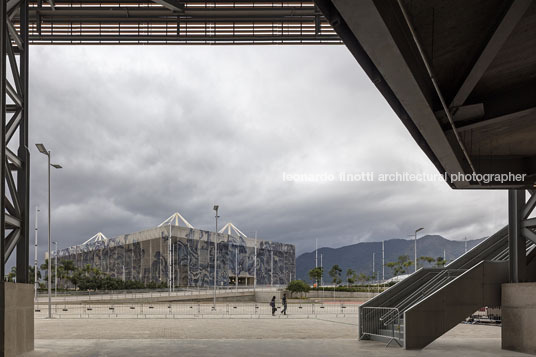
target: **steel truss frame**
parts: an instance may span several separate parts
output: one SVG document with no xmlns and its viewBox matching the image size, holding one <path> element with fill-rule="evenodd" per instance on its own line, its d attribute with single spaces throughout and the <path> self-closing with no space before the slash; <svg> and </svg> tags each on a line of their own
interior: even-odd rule
<svg viewBox="0 0 536 357">
<path fill-rule="evenodd" d="M 0 2 L 0 24 L 1 60 L 0 64 L 1 80 L 1 92 L 2 134 L 3 138 L 1 151 L 2 161 L 0 172 L 2 183 L 0 187 L 2 199 L 0 205 L 1 212 L 0 225 L 0 252 L 2 260 L 1 269 L 2 278 L 5 274 L 5 265 L 16 247 L 16 254 L 17 282 L 28 283 L 29 245 L 28 225 L 29 219 L 29 161 L 28 138 L 28 31 L 26 31 L 28 20 L 28 5 L 27 0 L 9 0 Z M 19 21 L 18 26 L 13 25 L 15 17 Z"/>
<path fill-rule="evenodd" d="M 186 1 L 168 0 L 60 0 L 46 2 L 42 0 L 29 0 L 29 36 L 31 44 L 342 44 L 341 40 L 312 0 L 305 1 L 281 0 L 277 1 L 215 0 L 211 1 L 191 0 Z"/>
<path fill-rule="evenodd" d="M 527 263 L 526 254 L 526 241 L 530 240 L 536 243 L 536 218 L 529 218 L 536 208 L 536 190 L 528 190 L 529 197 L 526 201 L 526 191 L 511 189 L 508 194 L 509 227 L 510 281 L 514 283 L 526 281 L 527 277 L 526 267 Z"/>
<path fill-rule="evenodd" d="M 2 160 L 0 167 L 0 260 L 0 273 L 3 281 L 6 271 L 6 263 L 16 249 L 16 280 L 20 283 L 28 283 L 29 279 L 28 269 L 29 261 L 29 164 L 28 135 L 28 52 L 29 45 L 28 36 L 28 5 L 27 0 L 0 0 L 0 102 L 2 138 L 0 153 Z M 0 356 L 4 355 L 5 337 L 5 296 L 3 284 L 0 293 Z"/>
</svg>

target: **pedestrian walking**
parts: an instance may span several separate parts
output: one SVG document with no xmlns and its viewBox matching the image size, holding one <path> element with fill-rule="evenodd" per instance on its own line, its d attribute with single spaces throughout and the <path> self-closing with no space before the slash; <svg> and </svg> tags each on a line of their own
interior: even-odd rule
<svg viewBox="0 0 536 357">
<path fill-rule="evenodd" d="M 281 312 L 282 314 L 286 315 L 287 307 L 287 300 L 286 293 L 284 293 L 282 298 L 282 302 L 283 308 Z"/>
<path fill-rule="evenodd" d="M 275 316 L 275 313 L 277 310 L 275 301 L 276 297 L 274 295 L 271 301 L 270 300 L 270 305 L 272 309 L 272 316 Z"/>
</svg>

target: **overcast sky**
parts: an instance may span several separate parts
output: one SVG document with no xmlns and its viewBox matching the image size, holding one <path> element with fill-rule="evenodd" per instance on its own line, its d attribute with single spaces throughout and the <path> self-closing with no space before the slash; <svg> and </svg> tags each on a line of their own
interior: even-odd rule
<svg viewBox="0 0 536 357">
<path fill-rule="evenodd" d="M 422 225 L 425 234 L 440 234 L 450 239 L 479 238 L 492 234 L 506 223 L 506 191 L 453 191 L 443 182 L 342 182 L 339 173 L 436 173 L 435 169 L 344 46 L 236 46 L 118 47 L 32 46 L 31 51 L 30 95 L 31 199 L 33 229 L 35 205 L 40 207 L 39 224 L 40 258 L 45 250 L 47 202 L 46 179 L 46 157 L 38 152 L 34 144 L 42 141 L 52 153 L 53 162 L 61 164 L 65 169 L 52 171 L 52 233 L 60 248 L 81 243 L 100 230 L 108 237 L 152 228 L 178 210 L 195 228 L 214 230 L 213 203 L 220 206 L 220 227 L 229 221 L 251 236 L 257 231 L 260 238 L 296 244 L 297 253 L 313 250 L 317 238 L 320 246 L 336 247 L 366 241 L 404 237 Z M 336 179 L 305 182 L 284 180 L 284 174 L 332 174 Z"/>
</svg>

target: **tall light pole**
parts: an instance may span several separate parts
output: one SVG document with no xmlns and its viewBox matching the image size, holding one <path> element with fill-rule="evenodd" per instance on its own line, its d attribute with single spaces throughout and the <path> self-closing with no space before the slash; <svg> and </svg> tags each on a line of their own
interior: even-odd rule
<svg viewBox="0 0 536 357">
<path fill-rule="evenodd" d="M 373 251 L 372 256 L 372 275 L 375 280 L 375 254 Z"/>
<path fill-rule="evenodd" d="M 57 275 L 58 263 L 57 259 L 58 249 L 58 242 L 56 241 L 52 243 L 56 244 L 55 245 L 55 266 L 54 285 L 54 296 L 57 297 L 57 281 L 58 277 Z"/>
<path fill-rule="evenodd" d="M 257 276 L 256 271 L 257 273 L 257 231 L 255 231 L 255 235 L 254 254 L 254 291 L 256 291 Z"/>
<path fill-rule="evenodd" d="M 320 267 L 322 272 L 320 282 L 320 284 L 323 288 L 323 263 L 322 258 L 323 260 L 323 255 L 321 252 L 320 257 Z"/>
<path fill-rule="evenodd" d="M 50 173 L 50 168 L 51 166 L 57 169 L 61 169 L 62 166 L 55 164 L 51 164 L 51 152 L 47 150 L 43 144 L 36 144 L 37 149 L 38 147 L 39 152 L 47 156 L 48 160 L 48 318 L 52 318 L 51 299 L 51 196 Z"/>
<path fill-rule="evenodd" d="M 172 285 L 173 283 L 171 278 L 172 270 L 171 263 L 172 265 L 171 258 L 171 250 L 172 246 L 171 242 L 172 230 L 171 219 L 170 221 L 169 226 L 169 230 L 168 249 L 168 278 L 169 294 L 171 294 L 172 289 Z"/>
<path fill-rule="evenodd" d="M 315 268 L 318 267 L 318 239 L 316 239 L 315 242 Z"/>
<path fill-rule="evenodd" d="M 385 252 L 384 241 L 382 241 L 382 284 L 385 280 Z"/>
<path fill-rule="evenodd" d="M 218 225 L 218 221 L 219 215 L 218 214 L 219 206 L 214 204 L 213 209 L 215 212 L 215 228 L 214 251 L 214 295 L 213 310 L 217 309 L 216 308 L 216 299 L 217 279 L 217 239 Z"/>
<path fill-rule="evenodd" d="M 235 284 L 235 290 L 238 291 L 238 244 L 235 248 L 235 273 L 236 277 Z"/>
<path fill-rule="evenodd" d="M 271 270 L 270 268 L 271 274 L 271 282 L 270 284 L 272 288 L 273 286 L 273 250 L 271 250 Z"/>
<path fill-rule="evenodd" d="M 37 301 L 37 293 L 38 285 L 39 285 L 37 277 L 38 267 L 37 268 L 38 262 L 38 212 L 40 212 L 39 208 L 40 207 L 36 206 L 35 221 L 35 232 L 34 253 L 34 298 L 36 303 Z"/>
<path fill-rule="evenodd" d="M 414 255 L 415 273 L 417 270 L 417 233 L 422 230 L 425 229 L 421 227 L 416 230 L 415 231 L 414 248 Z"/>
<path fill-rule="evenodd" d="M 315 268 L 319 267 L 318 266 L 318 239 L 316 239 L 315 242 Z M 316 281 L 316 286 L 318 286 L 318 278 Z"/>
</svg>

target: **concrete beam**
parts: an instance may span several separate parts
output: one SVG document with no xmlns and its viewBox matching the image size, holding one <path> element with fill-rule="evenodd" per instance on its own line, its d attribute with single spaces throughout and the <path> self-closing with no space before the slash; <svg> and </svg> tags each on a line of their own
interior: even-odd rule
<svg viewBox="0 0 536 357">
<path fill-rule="evenodd" d="M 475 62 L 457 93 L 452 100 L 450 107 L 456 107 L 464 104 L 464 103 L 501 48 L 518 23 L 521 18 L 532 3 L 532 0 L 514 0 L 512 4 L 499 24 L 491 36 L 483 51 Z"/>
<path fill-rule="evenodd" d="M 458 132 L 461 132 L 474 129 L 479 129 L 491 125 L 500 123 L 505 121 L 514 119 L 525 116 L 532 115 L 536 117 L 536 107 L 534 107 L 515 112 L 506 114 L 491 118 L 489 118 L 470 124 L 464 125 L 457 127 Z"/>
<path fill-rule="evenodd" d="M 410 63 L 402 51 L 401 46 L 393 37 L 393 33 L 388 27 L 376 6 L 373 0 L 331 0 L 352 32 L 392 90 L 394 94 L 418 129 L 445 170 L 450 173 L 465 173 L 470 172 L 467 164 L 460 159 L 461 155 L 451 144 L 440 125 L 436 117 L 430 101 L 430 95 L 434 96 L 433 92 L 426 92 L 423 88 L 423 79 L 426 83 L 427 76 L 423 77 L 424 65 L 420 63 Z M 460 188 L 469 186 L 469 182 L 459 182 L 456 186 Z"/>
</svg>

